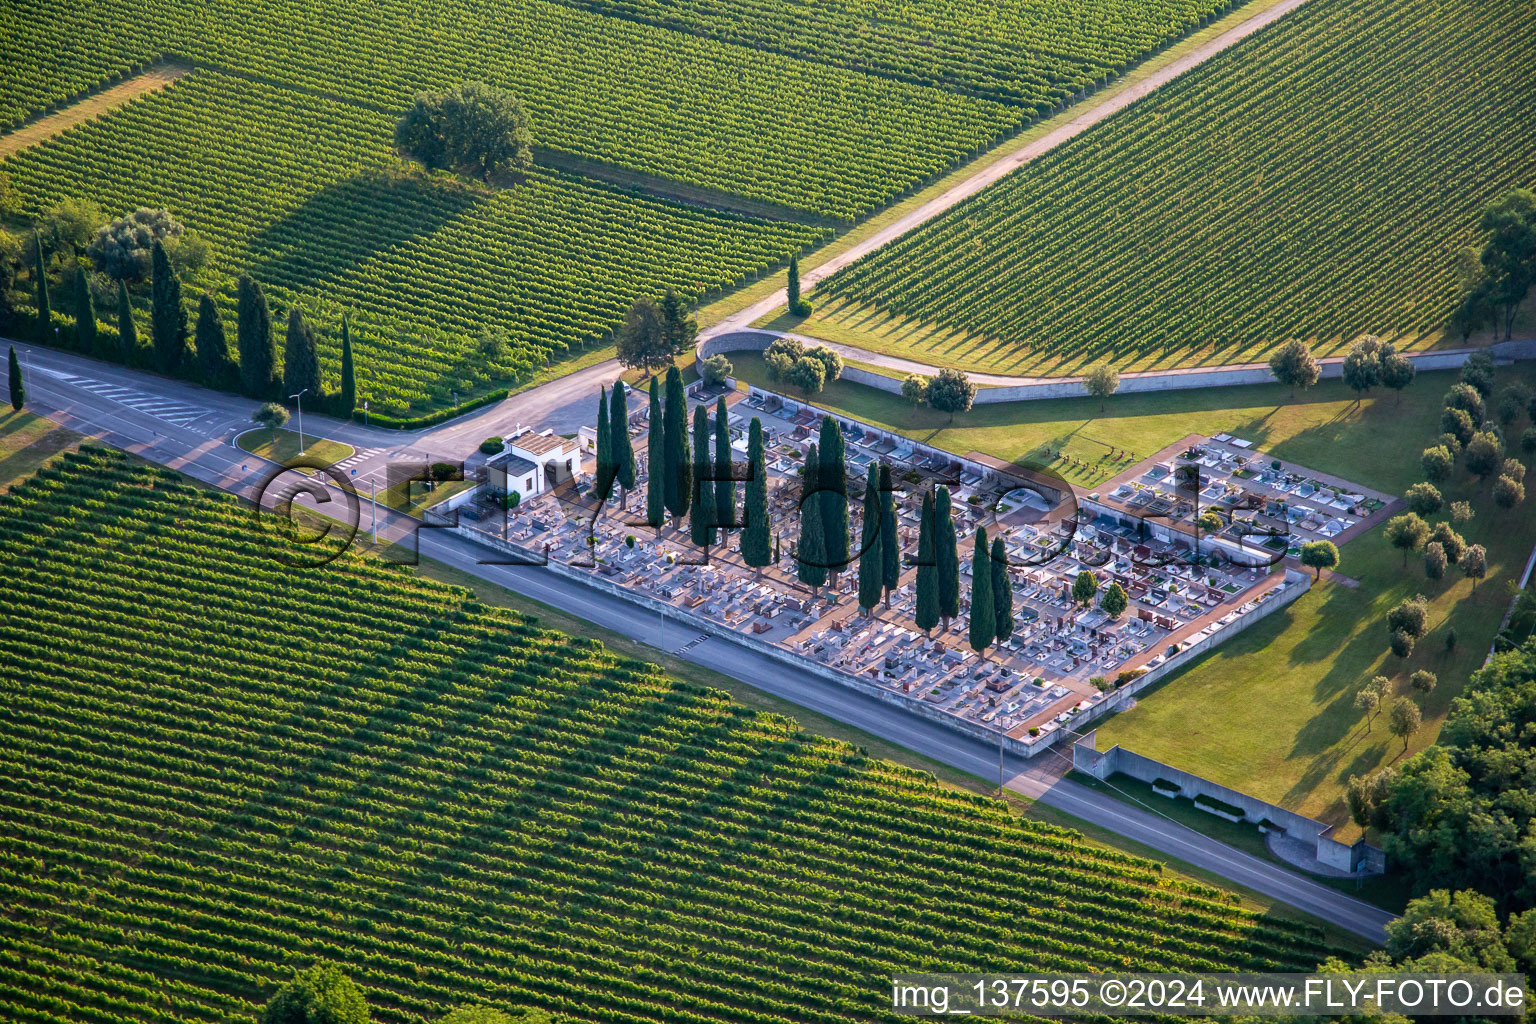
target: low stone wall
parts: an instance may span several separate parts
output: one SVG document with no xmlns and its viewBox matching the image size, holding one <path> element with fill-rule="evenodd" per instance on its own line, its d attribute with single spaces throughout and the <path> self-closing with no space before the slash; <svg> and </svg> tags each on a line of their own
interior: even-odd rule
<svg viewBox="0 0 1536 1024">
<path fill-rule="evenodd" d="M 1213 387 L 1243 386 L 1274 383 L 1266 363 L 1226 368 L 1192 368 L 1167 372 L 1132 372 L 1121 374 L 1118 395 Z M 979 405 L 1086 396 L 1087 392 L 1078 376 L 978 389 L 974 402 Z M 751 329 L 727 333 L 701 342 L 698 351 L 701 356 L 738 351 L 763 351 L 779 336 L 772 332 Z M 1406 354 L 1418 370 L 1427 371 L 1459 368 L 1471 354 L 1485 349 L 1450 349 Z M 841 378 L 891 394 L 900 395 L 901 379 L 848 365 Z M 1536 338 L 1498 343 L 1488 348 L 1498 360 L 1536 359 Z M 1342 376 L 1342 357 L 1319 359 L 1321 379 L 1335 379 Z"/>
<path fill-rule="evenodd" d="M 1183 797 L 1204 797 L 1241 809 L 1244 820 L 1256 823 L 1268 820 L 1293 837 L 1316 843 L 1316 855 L 1319 863 L 1339 870 L 1362 874 L 1379 874 L 1385 870 L 1385 853 L 1361 839 L 1350 845 L 1331 838 L 1332 826 L 1115 745 L 1105 752 L 1097 751 L 1096 731 L 1087 734 L 1074 744 L 1072 752 L 1074 769 L 1102 780 L 1118 773 L 1146 783 L 1172 783 Z"/>
</svg>

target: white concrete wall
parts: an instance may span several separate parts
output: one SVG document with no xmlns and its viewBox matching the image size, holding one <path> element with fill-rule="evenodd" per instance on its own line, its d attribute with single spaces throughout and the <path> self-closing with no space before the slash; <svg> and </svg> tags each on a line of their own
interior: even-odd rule
<svg viewBox="0 0 1536 1024">
<path fill-rule="evenodd" d="M 1174 371 L 1122 374 L 1117 395 L 1213 387 L 1242 386 L 1273 383 L 1273 378 L 1266 364 L 1232 369 L 1193 367 Z M 1066 377 L 1034 383 L 979 388 L 974 402 L 978 405 L 1087 396 L 1080 378 Z M 778 337 L 774 333 L 748 329 L 710 338 L 700 344 L 699 353 L 704 356 L 734 351 L 763 351 Z M 1418 370 L 1424 371 L 1460 368 L 1470 354 L 1484 349 L 1451 349 L 1407 354 Z M 846 366 L 841 378 L 891 394 L 900 395 L 901 377 L 891 377 L 857 367 Z M 1536 359 L 1536 338 L 1495 344 L 1489 349 L 1498 360 Z M 1320 359 L 1320 379 L 1335 379 L 1342 376 L 1342 357 Z"/>
</svg>

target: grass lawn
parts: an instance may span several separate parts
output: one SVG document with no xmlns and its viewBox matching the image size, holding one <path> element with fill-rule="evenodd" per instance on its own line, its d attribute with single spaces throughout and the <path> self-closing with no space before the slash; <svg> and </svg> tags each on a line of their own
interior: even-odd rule
<svg viewBox="0 0 1536 1024">
<path fill-rule="evenodd" d="M 1469 499 L 1478 515 L 1461 530 L 1467 540 L 1488 548 L 1488 577 L 1475 589 L 1453 569 L 1441 582 L 1426 581 L 1418 555 L 1407 560 L 1385 542 L 1379 529 L 1344 545 L 1341 568 L 1359 587 L 1321 583 L 1295 603 L 1236 636 L 1099 727 L 1101 747 L 1113 742 L 1340 826 L 1342 839 L 1356 836 L 1341 796 L 1349 775 L 1370 772 L 1401 757 L 1402 743 L 1388 734 L 1384 712 L 1367 732 L 1352 703 L 1358 688 L 1378 673 L 1402 686 L 1415 669 L 1426 668 L 1440 676 L 1440 686 L 1423 702 L 1424 726 L 1409 744 L 1410 752 L 1434 742 L 1449 703 L 1484 657 L 1511 597 L 1510 587 L 1536 542 L 1535 496 L 1511 513 L 1495 507 L 1487 490 L 1460 473 L 1445 490 L 1447 501 Z M 1191 432 L 1236 434 L 1281 458 L 1397 495 L 1422 478 L 1418 454 L 1438 433 L 1443 394 L 1457 375 L 1442 372 L 1421 374 L 1400 397 L 1378 393 L 1358 404 L 1342 383 L 1331 380 L 1293 398 L 1278 384 L 1112 397 L 1105 405 L 1083 398 L 979 406 L 953 419 L 928 409 L 912 409 L 896 396 L 840 381 L 816 398 L 819 404 L 959 453 L 976 451 L 1052 469 L 1085 492 L 1113 474 L 1109 463 L 1098 461 L 1111 445 L 1147 455 Z M 1420 592 L 1430 599 L 1430 632 L 1406 662 L 1389 654 L 1384 618 L 1393 604 Z M 738 376 L 766 384 L 760 356 L 732 354 Z M 1500 385 L 1518 376 L 1536 387 L 1536 368 L 1521 364 L 1500 371 Z M 1058 450 L 1087 464 L 1076 469 L 1047 454 Z M 1452 653 L 1444 651 L 1445 636 L 1454 627 L 1459 643 Z M 1507 433 L 1514 438 L 1527 426 L 1522 420 Z"/>
<path fill-rule="evenodd" d="M 1072 780 L 1115 798 L 1184 825 L 1254 856 L 1288 868 L 1289 864 L 1269 852 L 1265 839 L 1255 823 L 1233 822 L 1198 809 L 1190 798 L 1173 799 L 1157 794 L 1149 784 L 1121 775 L 1114 775 L 1106 782 L 1075 771 L 1069 774 Z M 1411 890 L 1402 874 L 1389 874 L 1363 879 L 1347 879 L 1312 876 L 1318 882 L 1396 913 L 1401 913 L 1412 896 Z"/>
<path fill-rule="evenodd" d="M 753 326 L 798 333 L 861 348 L 868 351 L 966 371 L 1030 377 L 1054 377 L 1075 375 L 1101 356 L 1082 353 L 1040 352 L 1005 341 L 938 324 L 915 321 L 845 299 L 821 297 L 810 318 L 793 317 L 785 310 L 759 320 Z M 1150 348 L 1117 356 L 1113 362 L 1123 372 L 1165 370 L 1183 367 L 1265 362 L 1278 342 L 1265 339 L 1239 348 L 1173 349 Z M 1443 338 L 1437 333 L 1389 338 L 1402 351 L 1461 346 L 1461 338 Z M 1325 342 L 1307 338 L 1319 357 L 1342 356 L 1349 343 L 1335 337 Z M 1474 344 L 1492 342 L 1491 332 L 1481 332 L 1472 338 Z"/>
<path fill-rule="evenodd" d="M 281 464 L 286 464 L 300 457 L 299 434 L 294 431 L 282 428 L 274 433 L 263 428 L 243 433 L 238 439 L 239 447 L 243 450 Z M 351 446 L 341 442 L 321 438 L 307 433 L 304 437 L 305 445 L 303 458 L 315 460 L 328 466 L 351 456 L 355 452 Z M 297 471 L 309 475 L 313 470 L 301 469 Z"/>
<path fill-rule="evenodd" d="M 25 411 L 14 411 L 8 408 L 0 416 L 0 493 L 7 491 L 14 483 L 29 476 L 38 468 L 60 453 L 73 448 L 82 440 L 84 436 Z"/>
</svg>

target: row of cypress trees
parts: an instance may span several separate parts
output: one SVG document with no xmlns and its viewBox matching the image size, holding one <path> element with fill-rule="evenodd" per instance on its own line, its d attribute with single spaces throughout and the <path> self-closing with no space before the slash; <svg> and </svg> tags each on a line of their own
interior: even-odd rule
<svg viewBox="0 0 1536 1024">
<path fill-rule="evenodd" d="M 713 430 L 709 408 L 702 403 L 693 410 L 691 439 L 687 430 L 686 400 L 680 371 L 672 366 L 664 379 L 652 377 L 649 394 L 647 522 L 659 529 L 669 512 L 676 520 L 689 516 L 691 541 L 702 548 L 714 543 L 716 531 L 742 527 L 741 550 L 745 564 L 759 569 L 776 561 L 769 522 L 766 459 L 761 421 L 754 416 L 749 427 L 744 517 L 737 520 L 737 495 L 726 403 L 722 396 L 714 407 Z M 837 421 L 828 415 L 822 421 L 817 442 L 809 446 L 802 477 L 800 537 L 794 554 L 797 578 L 815 591 L 858 557 L 858 605 L 866 615 L 899 585 L 901 561 L 892 471 L 888 465 L 871 463 L 865 484 L 861 536 L 857 552 L 851 552 L 845 440 Z M 916 624 L 927 632 L 942 621 L 946 630 L 959 614 L 960 594 L 957 532 L 948 487 L 924 493 L 919 537 Z M 976 531 L 968 640 L 979 653 L 1013 635 L 1013 598 L 1005 546 L 1000 536 L 989 545 L 985 528 Z M 627 394 L 622 380 L 600 392 L 598 413 L 597 496 L 606 501 L 615 482 L 626 492 L 636 484 L 635 458 L 628 432 Z"/>
<path fill-rule="evenodd" d="M 85 267 L 77 264 L 73 282 L 75 322 L 71 340 L 76 351 L 113 358 L 130 365 L 148 362 L 162 374 L 187 378 L 216 388 L 237 389 L 256 399 L 281 398 L 304 391 L 323 399 L 324 407 L 336 415 L 350 416 L 356 405 L 356 385 L 349 317 L 343 317 L 341 387 L 337 393 L 324 393 L 315 333 L 297 305 L 289 310 L 282 374 L 278 373 L 271 313 L 263 290 L 251 277 L 242 274 L 237 285 L 237 362 L 230 353 L 221 309 L 209 293 L 199 296 L 194 348 L 181 281 L 159 239 L 151 247 L 150 342 L 147 360 L 141 349 L 131 298 L 125 281 L 118 281 L 116 339 L 101 336 Z M 38 339 L 46 343 L 62 339 L 52 324 L 52 306 L 41 241 L 35 236 L 36 263 L 33 269 Z"/>
</svg>

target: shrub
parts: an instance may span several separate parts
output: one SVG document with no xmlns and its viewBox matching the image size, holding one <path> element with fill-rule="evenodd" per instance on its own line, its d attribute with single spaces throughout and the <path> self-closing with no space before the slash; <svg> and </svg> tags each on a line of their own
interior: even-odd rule
<svg viewBox="0 0 1536 1024">
<path fill-rule="evenodd" d="M 504 448 L 504 441 L 502 437 L 498 436 L 490 436 L 480 443 L 479 450 L 482 454 L 493 455 L 500 453 Z"/>
<path fill-rule="evenodd" d="M 708 387 L 716 387 L 724 385 L 727 379 L 734 375 L 734 368 L 730 361 L 722 354 L 717 353 L 706 358 L 698 365 L 701 378 Z"/>
</svg>

